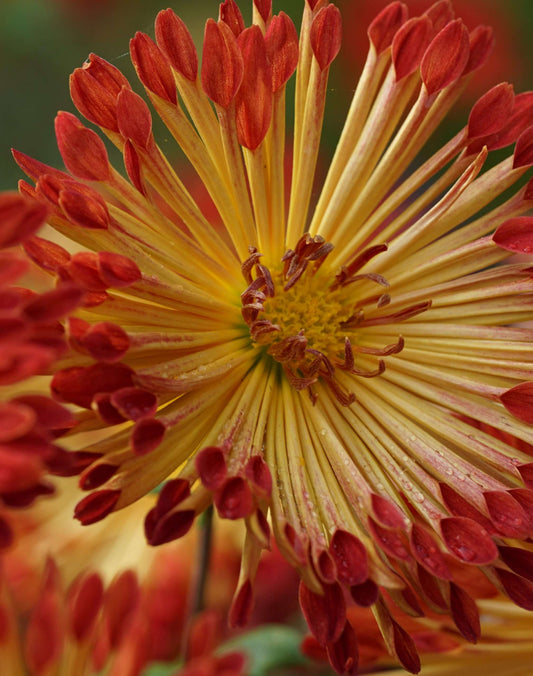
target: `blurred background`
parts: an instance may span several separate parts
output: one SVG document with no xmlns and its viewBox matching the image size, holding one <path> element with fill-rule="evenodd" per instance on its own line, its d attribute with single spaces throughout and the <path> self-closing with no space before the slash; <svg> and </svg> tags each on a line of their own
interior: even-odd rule
<svg viewBox="0 0 533 676">
<path fill-rule="evenodd" d="M 0 0 L 0 189 L 13 189 L 21 173 L 12 160 L 9 148 L 14 147 L 48 164 L 60 167 L 61 162 L 53 134 L 53 121 L 58 109 L 75 112 L 68 95 L 68 76 L 76 67 L 81 66 L 91 52 L 95 52 L 121 69 L 134 82 L 135 78 L 128 56 L 128 41 L 137 29 L 153 35 L 153 22 L 157 11 L 170 5 L 188 24 L 196 41 L 200 44 L 205 18 L 218 15 L 218 0 L 177 0 L 173 2 L 158 0 Z M 455 0 L 454 7 L 470 29 L 483 22 L 495 28 L 496 47 L 489 61 L 475 79 L 467 92 L 462 110 L 458 110 L 461 122 L 451 119 L 450 124 L 461 125 L 469 105 L 490 86 L 504 80 L 513 82 L 517 92 L 533 86 L 530 64 L 533 56 L 533 5 L 530 0 Z M 367 50 L 366 27 L 375 14 L 387 4 L 387 0 L 338 0 L 336 4 L 343 10 L 344 47 L 334 66 L 331 78 L 326 141 L 333 144 Z M 274 12 L 285 11 L 298 23 L 304 0 L 274 0 Z M 411 15 L 430 6 L 429 0 L 406 0 L 412 8 Z M 247 19 L 251 14 L 251 0 L 240 0 L 239 4 Z"/>
</svg>

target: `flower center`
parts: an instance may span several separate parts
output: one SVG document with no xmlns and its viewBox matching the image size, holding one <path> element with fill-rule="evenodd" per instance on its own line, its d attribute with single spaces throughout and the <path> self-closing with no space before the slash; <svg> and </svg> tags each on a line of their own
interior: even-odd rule
<svg viewBox="0 0 533 676">
<path fill-rule="evenodd" d="M 295 337 L 303 344 L 305 338 L 306 349 L 326 355 L 330 360 L 343 351 L 346 332 L 340 325 L 351 317 L 352 313 L 341 290 L 331 291 L 328 287 L 327 280 L 321 275 L 306 274 L 288 290 L 284 290 L 286 282 L 281 271 L 273 275 L 274 295 L 265 299 L 263 317 L 279 329 L 258 335 L 255 341 L 259 344 L 269 345 L 268 351 L 275 358 L 284 350 L 282 346 Z"/>
<path fill-rule="evenodd" d="M 250 248 L 250 257 L 242 264 L 242 272 L 249 286 L 242 294 L 242 316 L 248 325 L 252 339 L 256 345 L 265 347 L 268 354 L 281 364 L 289 381 L 297 390 L 308 389 L 312 400 L 317 400 L 312 387 L 319 379 L 326 383 L 341 404 L 350 405 L 356 398 L 339 380 L 339 370 L 358 376 L 373 377 L 383 372 L 385 365 L 381 357 L 399 352 L 403 347 L 403 339 L 385 347 L 359 346 L 357 332 L 366 324 L 375 323 L 376 319 L 365 320 L 363 307 L 370 305 L 384 308 L 390 301 L 389 294 L 381 292 L 358 300 L 351 284 L 363 280 L 372 282 L 381 287 L 388 287 L 387 281 L 379 275 L 358 272 L 369 260 L 386 249 L 386 245 L 378 245 L 365 250 L 331 278 L 319 269 L 334 246 L 317 236 L 304 235 L 293 250 L 287 251 L 281 259 L 282 266 L 273 272 L 260 262 L 261 254 L 254 248 Z M 402 320 L 427 309 L 427 303 L 379 318 L 379 322 Z M 378 358 L 376 369 L 363 369 L 356 366 L 354 352 Z"/>
</svg>

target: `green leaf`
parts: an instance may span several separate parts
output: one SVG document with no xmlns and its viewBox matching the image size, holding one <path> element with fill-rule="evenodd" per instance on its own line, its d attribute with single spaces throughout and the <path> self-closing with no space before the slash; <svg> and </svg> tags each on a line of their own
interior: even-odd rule
<svg viewBox="0 0 533 676">
<path fill-rule="evenodd" d="M 300 650 L 300 645 L 303 637 L 302 633 L 292 627 L 271 624 L 262 626 L 238 636 L 223 644 L 216 652 L 221 654 L 236 650 L 244 652 L 248 656 L 249 676 L 268 676 L 272 669 L 276 669 L 282 667 L 301 666 L 309 664 L 309 660 L 303 656 Z"/>
</svg>

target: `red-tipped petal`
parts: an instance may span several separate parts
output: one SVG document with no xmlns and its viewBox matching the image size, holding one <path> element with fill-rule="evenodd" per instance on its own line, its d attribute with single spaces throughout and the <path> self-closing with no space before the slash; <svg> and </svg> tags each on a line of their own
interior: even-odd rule
<svg viewBox="0 0 533 676">
<path fill-rule="evenodd" d="M 214 491 L 220 489 L 227 476 L 227 468 L 224 454 L 220 448 L 212 446 L 202 449 L 198 454 L 195 461 L 195 465 L 201 481 L 208 490 Z"/>
<path fill-rule="evenodd" d="M 342 38 L 342 20 L 340 11 L 335 5 L 329 4 L 321 9 L 314 18 L 311 28 L 310 38 L 312 50 L 321 70 L 328 68 L 337 55 L 340 49 Z"/>
<path fill-rule="evenodd" d="M 0 195 L 0 248 L 5 248 L 17 245 L 32 236 L 44 223 L 49 211 L 46 205 L 31 199 L 22 196 L 14 192 L 5 192 Z"/>
<path fill-rule="evenodd" d="M 105 463 L 101 463 L 92 466 L 85 471 L 83 473 L 80 477 L 79 485 L 82 490 L 93 490 L 105 484 L 117 471 L 118 467 L 115 465 Z"/>
<path fill-rule="evenodd" d="M 533 424 L 533 382 L 524 382 L 504 392 L 500 397 L 503 404 L 510 413 L 519 420 L 528 424 Z"/>
<path fill-rule="evenodd" d="M 69 277 L 84 288 L 91 291 L 103 291 L 110 286 L 101 278 L 98 268 L 98 255 L 91 252 L 80 252 L 73 255 L 69 263 L 65 268 Z"/>
<path fill-rule="evenodd" d="M 533 552 L 515 547 L 505 546 L 501 546 L 498 548 L 502 561 L 515 573 L 533 583 Z"/>
<path fill-rule="evenodd" d="M 513 159 L 513 169 L 523 167 L 527 167 L 533 164 L 533 126 L 529 126 L 524 132 L 523 130 L 516 143 Z"/>
<path fill-rule="evenodd" d="M 76 505 L 74 513 L 75 518 L 79 520 L 82 525 L 89 525 L 99 521 L 112 512 L 120 496 L 121 490 L 101 490 L 86 496 Z"/>
<path fill-rule="evenodd" d="M 85 408 L 90 408 L 94 395 L 98 393 L 113 392 L 120 389 L 133 386 L 133 372 L 130 367 L 123 364 L 95 364 L 88 367 L 72 367 L 57 372 L 52 379 L 51 388 L 54 395 L 57 400 L 76 404 Z"/>
<path fill-rule="evenodd" d="M 466 517 L 475 521 L 483 527 L 488 533 L 493 534 L 496 532 L 492 523 L 488 517 L 483 514 L 476 508 L 470 504 L 467 500 L 445 483 L 441 483 L 440 488 L 444 503 L 451 514 L 458 517 Z"/>
<path fill-rule="evenodd" d="M 31 408 L 20 403 L 12 402 L 0 402 L 0 442 L 7 442 L 24 435 L 32 429 L 36 421 L 36 416 L 34 412 Z"/>
<path fill-rule="evenodd" d="M 533 610 L 533 583 L 515 574 L 496 567 L 495 571 L 506 593 L 515 604 L 529 611 Z"/>
<path fill-rule="evenodd" d="M 104 589 L 102 580 L 99 574 L 95 573 L 89 573 L 81 576 L 72 584 L 68 592 L 68 602 L 69 624 L 70 630 L 77 641 L 81 642 L 89 635 L 94 626 L 103 601 Z"/>
<path fill-rule="evenodd" d="M 414 524 L 411 534 L 411 550 L 417 561 L 437 577 L 444 579 L 451 579 L 452 575 L 442 553 L 439 549 L 433 537 L 423 528 L 417 524 Z"/>
<path fill-rule="evenodd" d="M 60 190 L 58 203 L 67 218 L 73 223 L 82 227 L 92 229 L 107 229 L 110 222 L 110 215 L 106 204 L 103 198 L 97 193 L 89 189 L 84 185 L 79 188 L 69 186 Z"/>
<path fill-rule="evenodd" d="M 357 676 L 358 670 L 359 652 L 357 638 L 355 633 L 350 623 L 346 622 L 344 629 L 338 640 L 327 645 L 327 655 L 330 663 L 334 670 L 339 674 L 343 674 L 347 676 Z"/>
<path fill-rule="evenodd" d="M 235 0 L 225 0 L 220 4 L 219 13 L 219 19 L 228 25 L 237 38 L 245 28 L 245 23 L 239 8 Z"/>
<path fill-rule="evenodd" d="M 417 563 L 417 576 L 421 588 L 431 602 L 439 608 L 443 610 L 448 610 L 448 604 L 444 598 L 439 581 L 421 565 Z"/>
<path fill-rule="evenodd" d="M 533 489 L 533 463 L 528 463 L 517 467 L 524 482 L 528 487 Z"/>
<path fill-rule="evenodd" d="M 103 610 L 108 630 L 110 643 L 112 647 L 116 647 L 125 635 L 129 626 L 127 620 L 136 607 L 140 599 L 140 589 L 136 574 L 131 570 L 126 570 L 113 579 L 105 593 Z"/>
<path fill-rule="evenodd" d="M 269 59 L 272 66 L 272 90 L 274 93 L 280 90 L 284 86 L 296 69 L 298 61 L 299 52 L 297 31 L 291 19 L 283 11 L 277 16 L 273 17 L 266 34 L 265 38 L 267 53 Z"/>
<path fill-rule="evenodd" d="M 421 76 L 429 95 L 433 94 L 448 86 L 462 75 L 469 58 L 469 36 L 468 31 L 462 21 L 459 19 L 446 25 L 433 40 L 425 53 L 420 66 Z"/>
<path fill-rule="evenodd" d="M 77 108 L 87 119 L 104 128 L 117 132 L 118 128 L 116 116 L 116 100 L 122 88 L 130 86 L 127 80 L 119 70 L 103 59 L 94 54 L 90 54 L 88 62 L 81 68 L 75 70 L 70 79 L 70 91 L 72 100 Z"/>
<path fill-rule="evenodd" d="M 159 48 L 150 37 L 143 33 L 137 32 L 135 36 L 130 42 L 130 51 L 132 62 L 141 81 L 149 90 L 161 98 L 171 103 L 177 103 L 176 88 L 172 72 L 169 63 Z"/>
<path fill-rule="evenodd" d="M 362 584 L 368 577 L 368 566 L 367 553 L 363 543 L 349 532 L 341 530 L 336 530 L 330 542 L 330 552 L 336 565 L 339 582 L 350 586 Z"/>
<path fill-rule="evenodd" d="M 37 424 L 46 430 L 50 430 L 56 432 L 61 432 L 75 426 L 75 421 L 70 411 L 51 399 L 47 396 L 39 395 L 23 395 L 15 399 L 16 402 L 31 408 L 37 420 Z"/>
<path fill-rule="evenodd" d="M 134 261 L 122 255 L 110 252 L 99 252 L 97 255 L 97 262 L 98 272 L 102 280 L 111 288 L 120 288 L 129 286 L 141 279 L 142 275 L 140 269 Z"/>
<path fill-rule="evenodd" d="M 272 115 L 272 70 L 267 55 L 264 37 L 259 27 L 255 25 L 246 29 L 239 35 L 238 42 L 245 66 L 242 82 L 235 98 L 237 131 L 240 144 L 252 150 L 256 149 L 264 138 L 269 128 Z"/>
<path fill-rule="evenodd" d="M 450 608 L 452 616 L 457 627 L 465 639 L 472 643 L 476 643 L 481 633 L 479 614 L 475 601 L 462 589 L 452 582 L 450 585 Z"/>
<path fill-rule="evenodd" d="M 155 546 L 167 543 L 179 538 L 186 534 L 190 529 L 195 519 L 195 514 L 194 510 L 179 510 L 169 514 L 156 523 L 152 533 L 147 533 L 147 538 L 150 545 Z"/>
<path fill-rule="evenodd" d="M 94 396 L 92 402 L 92 408 L 107 425 L 116 425 L 124 422 L 128 419 L 123 416 L 111 402 L 111 393 L 99 393 Z"/>
<path fill-rule="evenodd" d="M 158 520 L 164 515 L 183 501 L 190 495 L 190 483 L 184 479 L 179 478 L 167 481 L 159 494 L 156 506 L 156 516 Z"/>
<path fill-rule="evenodd" d="M 83 346 L 93 358 L 99 361 L 110 363 L 118 361 L 123 357 L 128 350 L 130 345 L 129 338 L 126 332 L 118 325 L 108 322 L 101 322 L 90 327 L 81 341 Z"/>
<path fill-rule="evenodd" d="M 204 37 L 201 79 L 203 90 L 212 101 L 223 108 L 227 108 L 233 100 L 241 84 L 244 70 L 244 61 L 236 37 L 228 25 L 222 21 L 217 23 L 210 18 L 206 23 Z"/>
<path fill-rule="evenodd" d="M 411 19 L 404 23 L 398 31 L 395 36 L 392 43 L 392 57 L 396 80 L 399 81 L 416 70 L 419 66 L 426 49 L 430 41 L 433 29 L 430 19 L 426 16 Z"/>
<path fill-rule="evenodd" d="M 147 149 L 152 139 L 152 120 L 150 112 L 146 103 L 138 94 L 127 88 L 123 88 L 117 99 L 117 119 L 119 130 L 123 137 L 130 140 L 135 144 L 144 149 Z"/>
<path fill-rule="evenodd" d="M 157 397 L 152 393 L 137 387 L 129 387 L 114 392 L 111 396 L 111 402 L 122 415 L 126 418 L 136 421 L 146 417 L 150 417 L 154 415 L 158 407 Z"/>
<path fill-rule="evenodd" d="M 396 622 L 392 619 L 392 644 L 396 655 L 403 667 L 410 673 L 418 674 L 421 667 L 420 660 L 416 646 L 411 636 Z"/>
<path fill-rule="evenodd" d="M 157 448 L 162 441 L 166 431 L 166 427 L 161 421 L 154 418 L 144 418 L 135 423 L 130 439 L 131 447 L 135 455 L 139 456 L 148 454 Z"/>
<path fill-rule="evenodd" d="M 470 34 L 469 38 L 470 42 L 470 50 L 469 59 L 463 73 L 465 74 L 472 72 L 484 65 L 491 53 L 494 46 L 494 36 L 492 28 L 488 26 L 477 26 Z"/>
<path fill-rule="evenodd" d="M 369 518 L 368 522 L 370 530 L 376 541 L 376 544 L 389 555 L 402 560 L 406 560 L 410 558 L 410 555 L 407 549 L 404 541 L 398 532 L 392 529 L 384 528 L 371 518 Z"/>
<path fill-rule="evenodd" d="M 55 243 L 39 237 L 32 237 L 24 243 L 24 248 L 30 259 L 43 269 L 55 272 L 69 263 L 70 259 L 70 254 L 66 249 Z"/>
<path fill-rule="evenodd" d="M 27 303 L 24 309 L 24 315 L 33 321 L 52 321 L 62 317 L 76 308 L 80 303 L 84 294 L 77 286 L 68 283 L 64 283 L 54 289 L 38 295 Z"/>
<path fill-rule="evenodd" d="M 29 266 L 28 261 L 20 256 L 16 255 L 11 251 L 0 251 L 0 285 L 4 285 L 9 284 L 20 278 L 27 270 Z M 0 329 L 0 335 L 5 336 L 2 329 Z"/>
<path fill-rule="evenodd" d="M 350 589 L 350 593 L 355 603 L 361 607 L 369 607 L 375 603 L 379 597 L 380 592 L 377 584 L 372 580 L 369 579 L 361 584 L 352 586 Z"/>
<path fill-rule="evenodd" d="M 491 519 L 497 529 L 503 534 L 509 537 L 525 538 L 530 532 L 531 526 L 527 515 L 520 503 L 507 492 L 503 491 L 489 491 L 484 493 L 484 496 Z"/>
<path fill-rule="evenodd" d="M 404 516 L 397 506 L 389 500 L 376 494 L 372 494 L 371 499 L 374 516 L 382 525 L 388 528 L 404 528 L 406 521 Z"/>
<path fill-rule="evenodd" d="M 340 586 L 336 583 L 329 585 L 324 585 L 322 595 L 317 594 L 309 589 L 304 583 L 300 581 L 299 594 L 299 601 L 303 613 L 310 630 L 322 646 L 338 640 L 343 632 L 346 620 L 346 608 L 343 594 Z"/>
<path fill-rule="evenodd" d="M 408 10 L 406 5 L 401 2 L 393 2 L 383 9 L 372 22 L 367 31 L 369 39 L 377 53 L 380 54 L 386 50 L 391 45 L 395 35 L 408 18 Z"/>
<path fill-rule="evenodd" d="M 26 154 L 12 148 L 12 154 L 14 159 L 17 164 L 33 181 L 37 181 L 40 176 L 44 174 L 50 174 L 54 175 L 58 178 L 64 179 L 68 179 L 71 177 L 67 173 L 54 168 L 39 161 Z M 26 182 L 24 185 L 27 186 Z"/>
<path fill-rule="evenodd" d="M 224 482 L 220 489 L 216 493 L 214 497 L 214 503 L 221 517 L 233 520 L 246 517 L 252 512 L 253 506 L 253 497 L 248 484 L 245 480 L 240 477 L 232 477 Z"/>
<path fill-rule="evenodd" d="M 184 22 L 170 9 L 160 11 L 157 15 L 155 25 L 155 33 L 158 46 L 165 55 L 174 69 L 187 79 L 191 81 L 195 81 L 197 77 L 198 65 L 198 59 L 195 46 L 189 31 Z"/>
<path fill-rule="evenodd" d="M 494 560 L 498 555 L 498 551 L 496 546 L 486 530 L 477 522 L 465 517 L 450 517 L 441 520 L 440 525 L 444 541 L 449 550 L 461 560 L 467 563 L 479 565 L 487 564 Z"/>
<path fill-rule="evenodd" d="M 238 588 L 233 598 L 229 613 L 228 620 L 230 627 L 243 627 L 247 625 L 250 619 L 254 603 L 254 599 L 253 588 L 250 580 L 246 580 Z"/>
<path fill-rule="evenodd" d="M 513 86 L 507 83 L 501 83 L 491 89 L 479 99 L 473 107 L 468 120 L 468 134 L 470 138 L 480 137 L 492 134 L 497 132 L 507 124 L 514 106 L 515 99 Z"/>
<path fill-rule="evenodd" d="M 55 120 L 55 130 L 59 149 L 66 167 L 76 177 L 87 180 L 106 181 L 110 174 L 110 167 L 106 148 L 101 138 L 92 130 L 86 127 L 73 115 L 67 112 L 59 112 Z"/>
<path fill-rule="evenodd" d="M 518 217 L 510 219 L 499 226 L 492 238 L 497 245 L 506 250 L 518 253 L 533 253 L 533 217 Z M 511 403 L 511 409 L 505 402 L 505 396 L 512 392 L 511 389 L 502 396 L 502 401 L 508 410 L 516 416 L 523 420 L 513 412 Z M 531 412 L 531 419 L 533 422 L 533 406 Z M 533 383 L 532 386 L 532 403 L 533 401 Z M 524 405 L 527 399 L 527 394 L 524 399 Z M 512 400 L 515 395 L 511 395 Z M 524 385 L 530 385 L 528 382 Z M 522 387 L 523 384 L 516 387 Z"/>
<path fill-rule="evenodd" d="M 255 493 L 259 496 L 267 500 L 270 498 L 272 490 L 272 476 L 268 466 L 261 456 L 255 455 L 249 459 L 244 468 L 244 473 L 249 482 L 251 483 Z"/>
<path fill-rule="evenodd" d="M 253 0 L 255 6 L 264 22 L 267 22 L 272 11 L 272 0 Z"/>
<path fill-rule="evenodd" d="M 450 0 L 438 0 L 426 10 L 425 14 L 431 19 L 433 26 L 434 33 L 436 34 L 441 31 L 444 27 L 454 19 L 455 14 Z"/>
<path fill-rule="evenodd" d="M 64 626 L 60 601 L 60 596 L 58 574 L 54 564 L 50 560 L 47 565 L 42 592 L 33 607 L 26 631 L 24 651 L 25 655 L 25 661 L 31 673 L 42 674 L 49 672 L 54 666 L 61 654 L 64 638 Z"/>
</svg>

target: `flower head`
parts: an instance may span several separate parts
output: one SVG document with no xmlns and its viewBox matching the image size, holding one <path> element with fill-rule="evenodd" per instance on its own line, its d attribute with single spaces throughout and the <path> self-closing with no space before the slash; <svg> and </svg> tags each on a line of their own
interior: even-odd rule
<svg viewBox="0 0 533 676">
<path fill-rule="evenodd" d="M 58 114 L 55 133 L 68 174 L 46 166 L 16 151 L 16 160 L 36 184 L 21 183 L 22 193 L 48 205 L 51 225 L 79 245 L 71 251 L 33 237 L 25 247 L 34 261 L 86 290 L 85 306 L 67 322 L 71 351 L 53 377 L 53 396 L 80 408 L 78 431 L 93 430 L 95 441 L 78 448 L 86 464 L 79 486 L 90 493 L 77 504 L 75 515 L 86 526 L 126 507 L 163 483 L 157 502 L 145 519 L 146 539 L 155 546 L 180 537 L 211 502 L 223 518 L 245 520 L 247 528 L 239 582 L 230 614 L 231 624 L 242 625 L 251 613 L 254 577 L 262 549 L 269 546 L 271 527 L 280 549 L 301 574 L 300 603 L 310 628 L 340 673 L 357 670 L 357 639 L 346 617 L 346 594 L 373 610 L 389 649 L 412 672 L 420 668 L 415 645 L 390 612 L 391 603 L 416 614 L 419 598 L 452 617 L 468 641 L 478 639 L 477 607 L 464 586 L 465 571 L 475 565 L 519 606 L 533 608 L 530 539 L 533 520 L 533 403 L 531 329 L 510 326 L 530 318 L 533 299 L 530 267 L 507 260 L 516 252 L 532 251 L 531 219 L 522 215 L 533 205 L 533 188 L 519 181 L 533 163 L 533 97 L 503 82 L 484 94 L 473 107 L 466 126 L 414 170 L 410 166 L 491 50 L 491 31 L 483 25 L 469 32 L 446 0 L 409 19 L 405 4 L 393 1 L 369 26 L 369 53 L 326 178 L 315 199 L 314 184 L 330 67 L 341 44 L 341 13 L 326 0 L 306 0 L 299 34 L 287 14 L 272 15 L 270 1 L 253 1 L 253 26 L 246 27 L 236 2 L 224 0 L 218 19 L 206 23 L 201 68 L 193 41 L 184 23 L 169 9 L 156 16 L 155 41 L 140 32 L 131 41 L 131 58 L 154 110 L 206 188 L 220 216 L 220 227 L 210 223 L 156 140 L 149 106 L 117 68 L 95 55 L 71 76 L 71 95 L 78 110 L 122 152 L 127 179 L 110 163 L 103 139 L 71 113 Z M 296 76 L 293 140 L 286 141 L 286 86 Z M 506 158 L 484 170 L 489 153 L 515 144 Z M 285 202 L 285 156 L 292 147 L 289 198 Z"/>
</svg>

